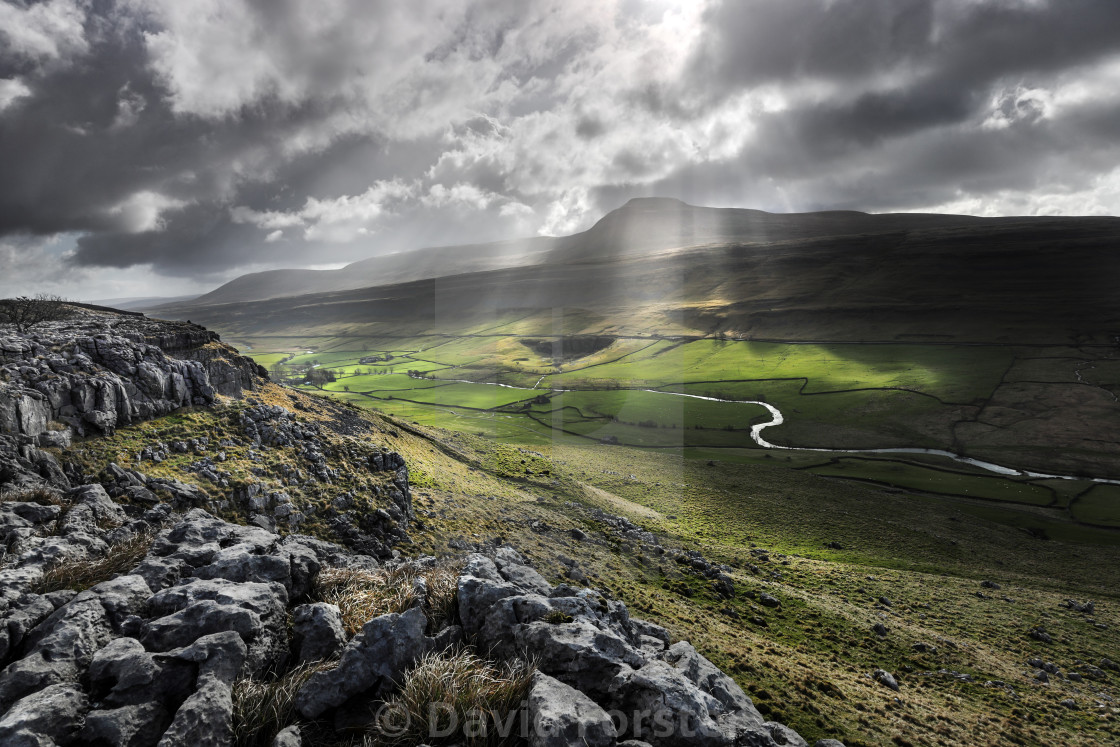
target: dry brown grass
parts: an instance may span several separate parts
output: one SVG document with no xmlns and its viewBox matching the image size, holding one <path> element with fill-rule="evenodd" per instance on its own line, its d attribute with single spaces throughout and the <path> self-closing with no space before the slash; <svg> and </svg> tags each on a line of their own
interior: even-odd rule
<svg viewBox="0 0 1120 747">
<path fill-rule="evenodd" d="M 327 568 L 320 572 L 315 593 L 317 600 L 337 605 L 340 609 L 344 628 L 349 636 L 353 636 L 370 620 L 383 614 L 405 611 L 419 604 L 423 606 L 432 629 L 438 629 L 441 623 L 454 617 L 457 604 L 457 583 L 460 566 L 443 564 L 428 568 L 405 565 L 386 570 L 370 571 L 354 569 Z"/>
<path fill-rule="evenodd" d="M 237 747 L 269 747 L 278 732 L 297 721 L 294 703 L 295 696 L 313 674 L 337 666 L 337 661 L 320 661 L 306 664 L 295 668 L 274 681 L 268 682 L 251 679 L 243 679 L 236 682 L 232 690 L 234 738 Z"/>
<path fill-rule="evenodd" d="M 130 571 L 140 562 L 147 553 L 155 537 L 155 531 L 150 530 L 136 533 L 130 538 L 111 545 L 105 556 L 95 559 L 65 560 L 48 569 L 34 587 L 33 591 L 40 594 L 67 589 L 82 591 L 98 584 Z"/>
<path fill-rule="evenodd" d="M 35 503 L 41 505 L 49 505 L 60 506 L 64 504 L 63 496 L 57 490 L 44 486 L 33 487 L 1 492 L 0 501 L 7 502 L 22 502 Z"/>
<path fill-rule="evenodd" d="M 459 744 L 496 746 L 520 743 L 520 714 L 528 695 L 535 666 L 519 661 L 498 665 L 487 661 L 465 650 L 454 652 L 430 653 L 422 657 L 406 675 L 399 691 L 385 702 L 378 723 L 371 726 L 367 743 L 372 745 Z"/>
</svg>

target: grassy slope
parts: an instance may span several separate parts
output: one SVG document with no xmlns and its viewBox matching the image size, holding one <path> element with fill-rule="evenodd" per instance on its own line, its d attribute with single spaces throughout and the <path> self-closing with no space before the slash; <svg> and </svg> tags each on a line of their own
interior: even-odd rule
<svg viewBox="0 0 1120 747">
<path fill-rule="evenodd" d="M 421 550 L 437 553 L 456 537 L 476 542 L 502 538 L 523 548 L 555 580 L 565 575 L 561 555 L 576 559 L 595 585 L 607 587 L 641 615 L 663 622 L 734 674 L 768 715 L 786 720 L 811 739 L 836 735 L 849 744 L 1097 744 L 1115 739 L 1111 710 L 1097 711 L 1092 694 L 1112 686 L 1035 683 L 1025 660 L 1036 654 L 1067 669 L 1077 661 L 1094 662 L 1117 649 L 1117 549 L 1111 533 L 1080 537 L 1081 544 L 1045 541 L 987 518 L 992 510 L 834 481 L 769 465 L 690 460 L 670 453 L 557 443 L 518 447 L 463 434 L 408 426 L 426 439 L 400 443 L 414 464 L 423 466 L 416 499 L 427 527 L 413 536 Z M 699 549 L 710 559 L 732 564 L 740 593 L 734 601 L 718 599 L 705 582 L 658 556 L 604 533 L 586 512 L 590 506 L 626 516 L 657 534 L 665 544 Z M 880 665 L 897 673 L 904 684 L 900 702 L 865 676 Z M 1093 620 L 1060 607 L 1067 597 L 1096 598 L 1098 614 Z M 771 592 L 784 602 L 780 611 L 763 608 L 744 595 L 751 590 Z M 1030 628 L 1044 624 L 1058 642 L 1047 646 L 1028 638 Z M 771 563 L 761 563 L 750 551 L 755 545 L 771 549 Z M 915 641 L 935 644 L 937 653 L 912 652 Z M 1002 583 L 1001 591 L 985 590 L 978 582 L 988 577 Z M 890 629 L 883 639 L 870 630 L 880 620 Z M 571 539 L 572 527 L 589 533 L 588 542 Z M 940 669 L 971 675 L 975 682 L 962 682 Z M 1058 704 L 1069 696 L 1079 704 L 1075 712 Z M 1016 691 L 984 684 L 999 679 Z M 880 595 L 893 601 L 888 609 L 876 603 Z"/>
<path fill-rule="evenodd" d="M 999 514 L 1010 509 L 842 482 L 785 467 L 780 457 L 750 453 L 741 460 L 686 458 L 674 450 L 653 452 L 542 438 L 522 447 L 350 410 L 288 390 L 269 386 L 264 399 L 298 409 L 301 417 L 329 422 L 344 412 L 352 428 L 356 418 L 373 429 L 372 440 L 402 452 L 409 463 L 421 527 L 414 528 L 407 554 L 447 552 L 449 541 L 508 541 L 526 552 L 551 580 L 562 580 L 570 557 L 593 583 L 627 602 L 636 614 L 665 624 L 679 637 L 688 639 L 739 680 L 767 715 L 788 722 L 810 739 L 835 736 L 850 744 L 1102 744 L 1117 738 L 1112 706 L 1097 707 L 1098 694 L 1120 697 L 1113 681 L 1036 683 L 1026 660 L 1035 654 L 1072 672 L 1103 657 L 1120 658 L 1119 551 L 1111 532 L 1081 533 L 1073 541 L 1039 540 Z M 81 442 L 82 458 L 90 471 L 112 460 L 127 465 L 136 448 L 151 440 L 204 432 L 218 438 L 233 422 L 223 411 L 196 410 L 123 429 L 111 439 Z M 626 516 L 657 534 L 663 546 L 697 548 L 710 560 L 731 564 L 739 594 L 732 600 L 718 599 L 707 582 L 650 550 L 619 539 L 590 516 L 592 507 Z M 877 666 L 896 672 L 904 688 L 898 698 L 866 677 Z M 1062 608 L 1065 598 L 1096 599 L 1098 613 L 1092 618 Z M 143 468 L 196 483 L 200 480 L 170 460 Z M 784 602 L 780 611 L 760 607 L 748 593 L 768 591 Z M 233 448 L 224 467 L 236 475 L 252 465 Z M 1056 642 L 1044 645 L 1027 636 L 1035 625 L 1044 625 Z M 321 486 L 324 501 L 339 491 L 364 487 L 348 483 Z M 936 645 L 936 653 L 912 652 L 915 641 Z M 998 592 L 979 586 L 986 577 L 1003 584 Z M 771 550 L 768 563 L 751 553 L 756 546 Z M 882 639 L 870 630 L 879 621 L 890 630 Z M 972 675 L 965 683 L 942 670 Z M 581 542 L 572 537 L 575 527 L 589 535 Z M 1068 697 L 1077 703 L 1073 711 L 1059 704 Z M 813 463 L 790 455 L 791 465 Z"/>
</svg>

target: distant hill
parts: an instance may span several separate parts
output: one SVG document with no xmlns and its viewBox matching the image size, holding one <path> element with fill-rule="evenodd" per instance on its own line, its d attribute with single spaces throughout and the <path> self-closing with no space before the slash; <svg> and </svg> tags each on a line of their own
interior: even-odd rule
<svg viewBox="0 0 1120 747">
<path fill-rule="evenodd" d="M 670 198 L 636 198 L 602 218 L 589 230 L 566 237 L 536 237 L 498 242 L 428 248 L 373 257 L 333 270 L 280 269 L 242 275 L 206 294 L 190 299 L 129 299 L 128 308 L 155 308 L 167 306 L 199 306 L 262 300 L 315 293 L 327 293 L 469 273 L 547 263 L 572 263 L 607 260 L 621 256 L 714 243 L 743 242 L 753 243 L 934 226 L 967 225 L 982 219 L 969 216 L 892 214 L 874 215 L 851 211 L 786 214 L 773 214 L 758 210 L 697 207 Z"/>
<path fill-rule="evenodd" d="M 741 243 L 763 243 L 834 236 L 930 228 L 977 225 L 990 220 L 971 216 L 931 214 L 870 214 L 853 211 L 838 211 L 780 214 L 751 209 L 699 207 L 671 198 L 636 198 L 605 216 L 587 231 L 561 240 L 550 253 L 548 261 L 564 263 L 597 261 L 625 255 L 644 254 L 654 250 L 710 244 Z"/>
<path fill-rule="evenodd" d="M 537 252 L 522 258 L 536 263 L 488 270 L 499 255 L 496 244 L 478 246 L 480 272 L 455 272 L 455 268 L 471 265 L 465 247 L 457 249 L 456 263 L 442 266 L 432 261 L 434 250 L 393 256 L 398 276 L 386 271 L 369 287 L 323 292 L 291 275 L 291 296 L 235 303 L 234 282 L 189 304 L 161 308 L 162 315 L 196 320 L 224 330 L 277 334 L 346 328 L 351 334 L 378 324 L 430 328 L 514 315 L 524 318 L 522 334 L 553 324 L 559 311 L 571 318 L 572 331 L 587 334 L 645 334 L 704 335 L 720 333 L 756 338 L 882 340 L 928 337 L 947 340 L 1066 342 L 1080 335 L 1111 342 L 1120 331 L 1120 252 L 1120 218 L 983 218 L 947 215 L 832 212 L 780 215 L 760 211 L 693 207 L 674 200 L 640 199 L 608 214 L 590 230 L 568 237 L 529 242 Z M 410 274 L 421 279 L 393 283 L 390 278 Z"/>
<path fill-rule="evenodd" d="M 186 304 L 197 298 L 196 294 L 171 297 L 130 297 L 107 299 L 96 299 L 87 302 L 90 304 L 103 307 L 128 310 L 135 310 L 171 304 Z"/>
<path fill-rule="evenodd" d="M 180 305 L 205 305 L 264 300 L 294 295 L 339 291 L 432 278 L 443 275 L 520 266 L 536 262 L 556 241 L 545 236 L 525 239 L 479 244 L 429 248 L 374 257 L 356 262 L 335 270 L 282 269 L 242 275 L 210 292 Z M 168 304 L 149 304 L 149 308 Z"/>
</svg>

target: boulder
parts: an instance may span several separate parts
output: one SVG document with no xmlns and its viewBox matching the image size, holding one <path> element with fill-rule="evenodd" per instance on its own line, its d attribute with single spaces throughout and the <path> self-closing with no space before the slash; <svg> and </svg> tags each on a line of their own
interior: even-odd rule
<svg viewBox="0 0 1120 747">
<path fill-rule="evenodd" d="M 135 705 L 147 702 L 158 696 L 156 690 L 167 682 L 161 675 L 161 668 L 139 642 L 130 638 L 117 638 L 94 654 L 89 669 L 90 692 L 95 699 L 109 706 Z M 183 683 L 184 687 L 188 687 L 189 683 Z"/>
<path fill-rule="evenodd" d="M 171 721 L 171 715 L 163 705 L 158 702 L 153 701 L 116 708 L 93 710 L 86 714 L 84 726 L 79 735 L 78 743 L 110 745 L 122 747 L 149 747 L 157 743 Z"/>
<path fill-rule="evenodd" d="M 646 661 L 639 652 L 616 633 L 598 628 L 586 620 L 580 619 L 569 623 L 553 624 L 541 620 L 521 627 L 514 634 L 517 647 L 528 655 L 537 658 L 541 670 L 602 702 L 613 679 L 620 674 L 643 665 Z"/>
<path fill-rule="evenodd" d="M 694 649 L 690 643 L 684 641 L 673 644 L 663 656 L 664 661 L 679 671 L 702 691 L 716 699 L 726 711 L 739 714 L 741 719 L 755 726 L 763 724 L 764 719 L 754 706 L 752 701 L 732 679 Z"/>
<path fill-rule="evenodd" d="M 80 675 L 89 665 L 95 652 L 112 638 L 112 627 L 96 595 L 90 594 L 64 605 L 53 613 L 27 636 L 25 655 L 11 664 L 0 673 L 0 712 L 6 711 L 18 700 L 29 694 L 55 684 L 77 682 Z"/>
<path fill-rule="evenodd" d="M 33 594 L 21 594 L 6 614 L 0 617 L 0 663 L 6 662 L 10 654 L 17 651 L 28 632 L 34 628 L 55 611 L 54 605 L 45 597 Z"/>
<path fill-rule="evenodd" d="M 231 687 L 213 676 L 200 677 L 198 689 L 181 705 L 159 743 L 159 747 L 197 747 L 201 745 L 225 745 L 233 743 L 232 716 L 233 707 Z"/>
<path fill-rule="evenodd" d="M 646 740 L 656 747 L 674 747 L 678 745 L 731 745 L 734 739 L 721 730 L 713 716 L 722 710 L 721 704 L 712 697 L 701 691 L 678 670 L 663 661 L 652 661 L 637 669 L 623 669 L 609 683 L 609 696 L 612 707 L 629 718 L 627 733 L 634 738 Z"/>
<path fill-rule="evenodd" d="M 53 745 L 66 743 L 72 740 L 81 727 L 83 715 L 88 708 L 88 700 L 77 684 L 53 684 L 26 696 L 14 703 L 0 719 L 0 744 L 6 745 L 33 744 Z"/>
<path fill-rule="evenodd" d="M 877 682 L 890 689 L 896 691 L 900 691 L 900 686 L 895 677 L 890 673 L 882 669 L 876 669 L 872 674 L 872 678 Z"/>
<path fill-rule="evenodd" d="M 597 704 L 581 692 L 541 672 L 534 674 L 527 705 L 530 728 L 529 747 L 565 747 L 569 745 L 583 745 L 587 747 L 609 747 L 615 743 L 616 731 L 609 715 Z"/>
<path fill-rule="evenodd" d="M 339 608 L 335 605 L 324 603 L 314 603 L 297 606 L 292 610 L 293 626 L 293 650 L 296 656 L 296 664 L 302 664 L 322 660 L 332 659 L 339 655 L 346 644 L 346 637 Z"/>
<path fill-rule="evenodd" d="M 248 649 L 240 636 L 231 630 L 202 637 L 183 649 L 170 652 L 165 655 L 157 655 L 156 661 L 171 659 L 198 664 L 198 681 L 212 678 L 230 687 L 241 673 L 248 654 Z"/>
<path fill-rule="evenodd" d="M 148 624 L 140 639 L 149 650 L 164 652 L 186 646 L 203 636 L 224 631 L 236 631 L 248 647 L 247 672 L 254 676 L 281 668 L 289 656 L 287 636 L 287 591 L 278 583 L 235 582 L 223 579 L 187 580 L 153 595 L 149 603 L 153 615 L 162 615 Z"/>
<path fill-rule="evenodd" d="M 300 727 L 292 725 L 282 730 L 277 734 L 272 743 L 272 747 L 302 747 L 303 741 Z"/>
<path fill-rule="evenodd" d="M 419 657 L 433 648 L 434 642 L 424 634 L 428 621 L 420 608 L 413 608 L 403 613 L 386 614 L 369 621 L 344 649 L 338 665 L 334 669 L 314 674 L 298 693 L 296 699 L 296 708 L 306 718 L 315 719 L 331 708 L 341 705 L 353 696 L 367 691 L 376 696 L 388 689 Z"/>
</svg>

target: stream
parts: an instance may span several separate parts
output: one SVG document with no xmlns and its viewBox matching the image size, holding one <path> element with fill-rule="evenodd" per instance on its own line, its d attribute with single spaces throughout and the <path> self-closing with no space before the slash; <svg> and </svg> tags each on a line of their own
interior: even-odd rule
<svg viewBox="0 0 1120 747">
<path fill-rule="evenodd" d="M 785 420 L 780 410 L 769 403 L 753 400 L 730 400 L 680 393 L 646 389 L 640 391 L 718 402 L 740 404 L 752 404 L 764 407 L 771 413 L 771 420 L 751 427 L 751 438 L 759 446 L 767 449 L 842 454 L 919 454 L 940 456 L 1004 476 L 1028 477 L 1038 479 L 1084 480 L 1098 483 L 1120 485 L 1120 480 L 1063 475 L 1020 470 L 993 463 L 962 456 L 946 450 L 911 447 L 905 447 L 874 449 L 831 449 L 807 447 L 793 447 L 774 444 L 764 439 L 761 434 L 764 429 L 783 424 Z"/>
<path fill-rule="evenodd" d="M 1081 480 L 1103 484 L 1120 485 L 1120 479 L 1096 478 L 1021 470 L 956 454 L 946 450 L 911 447 L 872 449 L 832 449 L 808 447 L 793 447 L 780 445 L 769 442 L 762 435 L 762 430 L 783 424 L 786 420 L 780 410 L 772 404 L 756 400 L 732 400 L 682 393 L 650 389 L 635 390 L 656 394 L 731 404 L 749 404 L 763 407 L 771 414 L 771 421 L 751 426 L 750 436 L 757 445 L 765 449 L 837 454 L 918 454 L 944 457 L 956 462 L 969 465 L 1001 476 L 1022 477 L 1037 479 Z M 540 380 L 530 388 L 490 382 L 482 382 L 454 379 L 435 379 L 441 381 L 459 383 L 478 384 L 525 391 L 543 391 L 537 389 Z M 550 388 L 546 391 L 554 392 L 581 391 Z"/>
</svg>

